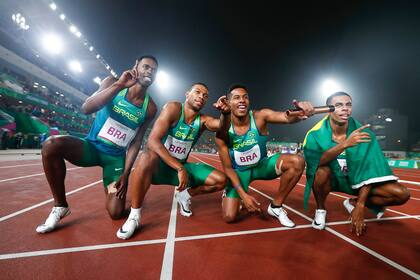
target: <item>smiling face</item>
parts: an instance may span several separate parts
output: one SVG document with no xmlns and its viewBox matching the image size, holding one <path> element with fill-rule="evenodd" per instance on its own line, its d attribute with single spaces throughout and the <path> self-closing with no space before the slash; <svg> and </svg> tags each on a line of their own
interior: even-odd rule
<svg viewBox="0 0 420 280">
<path fill-rule="evenodd" d="M 157 71 L 158 66 L 155 60 L 154 60 L 150 58 L 144 58 L 139 61 L 137 65 L 137 69 L 136 69 L 139 75 L 138 79 L 138 83 L 139 83 L 143 86 L 147 87 L 151 85 L 155 79 Z"/>
<path fill-rule="evenodd" d="M 201 84 L 194 84 L 191 88 L 186 94 L 186 102 L 193 110 L 198 112 L 199 111 L 204 107 L 208 99 L 208 91 L 207 87 Z"/>
<path fill-rule="evenodd" d="M 228 95 L 228 101 L 231 108 L 231 112 L 234 116 L 239 117 L 243 117 L 247 115 L 248 114 L 249 106 L 249 98 L 246 89 L 242 88 L 234 88 Z"/>
<path fill-rule="evenodd" d="M 335 111 L 330 113 L 329 114 L 332 120 L 339 124 L 344 124 L 348 122 L 348 120 L 352 113 L 352 101 L 351 97 L 344 95 L 339 95 L 341 96 L 336 96 L 332 97 L 328 105 L 332 105 L 335 107 Z"/>
</svg>

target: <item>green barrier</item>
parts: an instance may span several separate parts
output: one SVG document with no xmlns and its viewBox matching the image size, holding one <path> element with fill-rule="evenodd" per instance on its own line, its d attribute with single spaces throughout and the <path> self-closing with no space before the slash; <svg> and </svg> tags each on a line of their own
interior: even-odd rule
<svg viewBox="0 0 420 280">
<path fill-rule="evenodd" d="M 412 168 L 417 169 L 418 167 L 417 161 L 415 160 L 396 160 L 388 159 L 388 163 L 390 167 L 401 168 Z"/>
</svg>

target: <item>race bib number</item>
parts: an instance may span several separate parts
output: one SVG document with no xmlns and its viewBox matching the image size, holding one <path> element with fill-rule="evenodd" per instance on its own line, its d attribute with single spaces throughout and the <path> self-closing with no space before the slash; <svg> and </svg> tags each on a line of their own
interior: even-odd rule
<svg viewBox="0 0 420 280">
<path fill-rule="evenodd" d="M 260 148 L 259 145 L 255 145 L 249 150 L 244 152 L 234 151 L 234 155 L 235 161 L 238 166 L 246 166 L 255 164 L 260 160 L 261 156 Z"/>
<path fill-rule="evenodd" d="M 192 146 L 192 141 L 183 141 L 175 138 L 170 135 L 168 135 L 168 136 L 164 144 L 164 145 L 170 154 L 174 157 L 180 160 L 182 160 L 186 159 L 190 150 Z"/>
<path fill-rule="evenodd" d="M 107 140 L 120 147 L 127 147 L 134 137 L 137 131 L 128 127 L 109 117 L 104 124 L 102 128 L 98 134 L 98 137 Z"/>
<path fill-rule="evenodd" d="M 347 162 L 346 159 L 337 159 L 338 162 L 340 166 L 342 173 L 347 176 L 348 174 Z"/>
</svg>

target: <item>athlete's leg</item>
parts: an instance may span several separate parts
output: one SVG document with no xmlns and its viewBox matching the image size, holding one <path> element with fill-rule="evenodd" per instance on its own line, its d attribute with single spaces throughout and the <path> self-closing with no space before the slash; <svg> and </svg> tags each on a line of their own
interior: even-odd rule
<svg viewBox="0 0 420 280">
<path fill-rule="evenodd" d="M 197 187 L 193 188 L 189 188 L 188 191 L 191 196 L 193 196 L 215 192 L 223 190 L 225 186 L 227 181 L 227 177 L 224 173 L 220 171 L 215 169 L 208 175 L 204 182 L 204 185 Z"/>
<path fill-rule="evenodd" d="M 141 208 L 143 204 L 146 194 L 150 187 L 152 179 L 152 175 L 158 170 L 159 156 L 154 152 L 149 150 L 141 153 L 141 154 L 136 164 L 134 169 L 131 173 L 130 177 L 131 201 L 131 208 Z"/>
<path fill-rule="evenodd" d="M 227 223 L 231 223 L 235 221 L 240 209 L 241 198 L 230 197 L 226 197 L 226 195 L 223 199 L 222 204 L 222 216 L 223 220 Z"/>
<path fill-rule="evenodd" d="M 65 195 L 65 187 L 64 183 L 66 171 L 65 159 L 78 166 L 78 162 L 82 159 L 84 142 L 80 139 L 72 136 L 51 136 L 44 142 L 42 150 L 42 160 L 44 169 L 54 200 L 55 206 L 68 207 Z"/>
<path fill-rule="evenodd" d="M 303 157 L 295 155 L 281 155 L 277 160 L 276 165 L 276 169 L 281 170 L 280 185 L 278 191 L 275 196 L 273 203 L 277 206 L 281 206 L 284 202 L 290 192 L 295 186 L 301 177 L 305 167 L 305 162 Z"/>
<path fill-rule="evenodd" d="M 321 209 L 325 210 L 325 201 L 327 196 L 331 190 L 331 172 L 330 168 L 326 166 L 323 166 L 318 168 L 317 173 L 316 171 L 314 182 L 312 187 L 316 202 L 317 206 L 317 209 Z"/>
<path fill-rule="evenodd" d="M 367 200 L 366 206 L 368 207 L 383 206 L 381 207 L 390 206 L 401 205 L 407 202 L 410 198 L 410 194 L 407 188 L 401 184 L 395 181 L 388 181 L 388 182 L 372 184 L 371 190 Z M 351 199 L 350 203 L 354 206 L 358 199 Z"/>
</svg>

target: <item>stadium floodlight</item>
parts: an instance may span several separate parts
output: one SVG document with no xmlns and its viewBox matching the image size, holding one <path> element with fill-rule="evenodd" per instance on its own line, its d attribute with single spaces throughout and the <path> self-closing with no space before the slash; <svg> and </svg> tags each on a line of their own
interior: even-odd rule
<svg viewBox="0 0 420 280">
<path fill-rule="evenodd" d="M 41 86 L 43 87 L 41 88 L 46 89 L 46 86 L 44 85 Z"/>
<path fill-rule="evenodd" d="M 77 27 L 73 25 L 72 24 L 69 28 L 70 32 L 74 34 L 78 31 Z"/>
<path fill-rule="evenodd" d="M 39 83 L 38 82 L 34 82 L 34 85 L 39 85 Z"/>
<path fill-rule="evenodd" d="M 79 38 L 80 38 L 82 34 L 80 33 L 82 32 L 78 31 L 74 34 Z"/>
<path fill-rule="evenodd" d="M 169 75 L 165 72 L 163 71 L 159 71 L 156 76 L 156 82 L 159 88 L 162 89 L 166 89 L 168 88 L 170 83 L 170 79 Z"/>
<path fill-rule="evenodd" d="M 65 14 L 60 14 L 60 18 L 61 20 L 65 20 L 66 17 Z"/>
<path fill-rule="evenodd" d="M 96 84 L 100 85 L 101 83 L 101 79 L 99 77 L 95 77 L 93 80 Z"/>
<path fill-rule="evenodd" d="M 327 98 L 332 94 L 334 93 L 342 90 L 342 86 L 337 82 L 331 79 L 327 79 L 322 83 L 321 90 L 323 97 Z"/>
<path fill-rule="evenodd" d="M 110 68 L 110 66 L 108 65 L 106 65 L 106 69 L 109 70 Z"/>
<path fill-rule="evenodd" d="M 98 55 L 97 53 L 96 58 L 99 59 L 100 57 L 99 53 Z"/>
<path fill-rule="evenodd" d="M 55 11 L 57 8 L 57 6 L 53 1 L 49 6 L 51 9 Z"/>
<path fill-rule="evenodd" d="M 89 47 L 89 51 L 91 51 L 92 52 L 94 48 L 95 47 L 91 46 Z"/>
<path fill-rule="evenodd" d="M 54 92 L 58 95 L 60 94 L 58 91 Z"/>
<path fill-rule="evenodd" d="M 19 28 L 23 30 L 27 30 L 29 29 L 29 25 L 26 24 L 26 20 L 24 16 L 23 16 L 19 13 L 17 13 L 12 15 L 12 20 Z"/>
<path fill-rule="evenodd" d="M 60 53 L 61 52 L 63 48 L 63 44 L 61 39 L 58 35 L 51 33 L 44 35 L 44 36 L 42 40 L 43 47 L 50 53 L 55 55 Z"/>
<path fill-rule="evenodd" d="M 69 62 L 69 66 L 70 70 L 74 71 L 72 72 L 81 73 L 83 70 L 81 64 L 77 60 L 73 60 Z"/>
<path fill-rule="evenodd" d="M 392 122 L 392 119 L 388 117 L 388 118 L 385 119 L 386 122 Z"/>
</svg>

